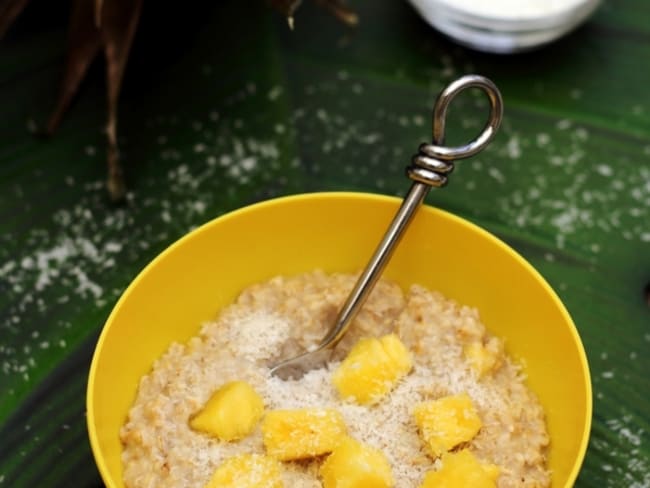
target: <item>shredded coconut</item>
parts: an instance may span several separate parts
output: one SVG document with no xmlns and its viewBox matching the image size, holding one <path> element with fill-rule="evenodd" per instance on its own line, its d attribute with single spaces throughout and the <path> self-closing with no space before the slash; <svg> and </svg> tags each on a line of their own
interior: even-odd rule
<svg viewBox="0 0 650 488">
<path fill-rule="evenodd" d="M 439 461 L 427 456 L 413 419 L 413 409 L 419 402 L 467 392 L 479 413 L 484 427 L 468 446 L 478 458 L 503 467 L 498 487 L 549 486 L 549 475 L 545 468 L 547 439 L 542 408 L 525 386 L 519 369 L 502 354 L 499 368 L 480 380 L 463 355 L 463 343 L 478 341 L 500 345 L 498 338 L 489 338 L 475 311 L 415 285 L 405 296 L 396 285 L 380 280 L 327 367 L 308 372 L 301 380 L 287 381 L 269 375 L 268 365 L 297 354 L 317 343 L 355 281 L 352 275 L 327 275 L 317 272 L 290 278 L 278 277 L 245 290 L 235 303 L 224 310 L 216 321 L 204 325 L 199 335 L 185 344 L 174 344 L 141 381 L 137 397 L 121 433 L 125 483 L 128 488 L 170 487 L 203 488 L 216 468 L 231 456 L 246 453 L 265 453 L 259 428 L 239 442 L 222 442 L 191 430 L 187 421 L 225 381 L 248 381 L 263 397 L 266 411 L 312 407 L 336 408 L 345 419 L 349 435 L 382 451 L 387 456 L 399 488 L 419 487 L 426 472 L 439 468 Z M 350 347 L 361 337 L 382 335 L 394 330 L 413 354 L 414 368 L 384 399 L 369 407 L 341 400 L 331 383 L 331 376 Z M 318 472 L 322 459 L 284 464 L 284 484 L 293 488 L 320 488 Z"/>
</svg>

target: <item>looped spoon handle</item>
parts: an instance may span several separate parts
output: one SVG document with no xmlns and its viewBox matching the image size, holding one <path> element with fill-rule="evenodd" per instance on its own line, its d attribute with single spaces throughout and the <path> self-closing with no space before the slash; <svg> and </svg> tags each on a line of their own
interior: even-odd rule
<svg viewBox="0 0 650 488">
<path fill-rule="evenodd" d="M 502 97 L 497 87 L 487 78 L 476 75 L 467 75 L 456 80 L 446 87 L 437 98 L 433 112 L 433 144 L 421 144 L 418 154 L 412 158 L 412 163 L 407 169 L 407 175 L 414 182 L 382 239 L 339 312 L 333 325 L 316 348 L 293 358 L 281 362 L 271 368 L 271 373 L 285 379 L 301 377 L 304 373 L 321 365 L 328 360 L 331 352 L 347 331 L 351 323 L 375 285 L 404 233 L 432 186 L 441 187 L 447 183 L 449 174 L 453 169 L 453 160 L 471 157 L 485 148 L 494 137 L 502 119 L 503 109 Z M 455 96 L 468 88 L 479 88 L 485 92 L 490 102 L 490 113 L 485 127 L 477 137 L 467 144 L 455 147 L 444 146 L 445 126 L 448 106 Z"/>
</svg>

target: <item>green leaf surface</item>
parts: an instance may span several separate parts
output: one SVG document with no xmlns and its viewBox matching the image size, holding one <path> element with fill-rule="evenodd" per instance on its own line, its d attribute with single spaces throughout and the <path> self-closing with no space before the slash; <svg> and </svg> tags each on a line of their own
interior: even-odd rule
<svg viewBox="0 0 650 488">
<path fill-rule="evenodd" d="M 297 15 L 295 31 L 262 1 L 232 1 L 174 7 L 147 3 L 127 71 L 120 107 L 119 131 L 129 193 L 125 206 L 110 205 L 104 189 L 105 161 L 103 127 L 105 112 L 103 69 L 95 66 L 56 136 L 43 140 L 34 134 L 53 106 L 65 56 L 66 3 L 35 1 L 0 45 L 0 474 L 0 487 L 101 486 L 86 437 L 84 411 L 86 374 L 97 336 L 113 304 L 138 271 L 160 251 L 192 228 L 230 210 L 271 197 L 308 191 L 354 190 L 403 195 L 409 185 L 402 172 L 420 143 L 430 138 L 430 111 L 438 90 L 457 76 L 473 71 L 491 77 L 502 90 L 506 108 L 504 124 L 492 147 L 472 160 L 459 162 L 447 188 L 431 192 L 427 202 L 473 221 L 503 238 L 522 254 L 550 281 L 572 314 L 587 350 L 594 386 L 594 422 L 590 445 L 577 487 L 650 487 L 650 311 L 647 298 L 650 270 L 650 5 L 644 0 L 607 0 L 588 23 L 562 40 L 539 51 L 512 56 L 485 55 L 456 46 L 427 26 L 406 2 L 353 1 L 362 23 L 353 31 L 306 2 Z M 467 95 L 455 100 L 450 111 L 449 142 L 461 142 L 481 130 L 487 107 L 483 98 Z"/>
</svg>

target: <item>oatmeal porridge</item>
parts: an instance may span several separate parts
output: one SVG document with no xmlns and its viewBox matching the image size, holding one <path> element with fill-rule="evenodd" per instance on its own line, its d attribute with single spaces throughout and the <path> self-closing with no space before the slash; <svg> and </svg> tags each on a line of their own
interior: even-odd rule
<svg viewBox="0 0 650 488">
<path fill-rule="evenodd" d="M 441 456 L 423 441 L 428 412 L 440 407 L 445 401 L 470 402 L 476 418 L 469 437 L 456 445 L 435 444 L 443 451 L 460 452 L 496 469 L 492 475 L 498 487 L 550 487 L 550 475 L 545 465 L 549 441 L 542 406 L 526 386 L 522 371 L 504 352 L 502 341 L 487 332 L 475 309 L 463 306 L 437 292 L 415 285 L 406 292 L 389 281 L 380 280 L 326 367 L 308 372 L 302 379 L 285 381 L 269 375 L 269 366 L 318 344 L 356 280 L 354 275 L 314 272 L 292 277 L 279 277 L 246 288 L 234 303 L 223 309 L 215 321 L 203 325 L 199 334 L 184 344 L 174 343 L 141 380 L 136 397 L 122 430 L 124 482 L 128 488 L 206 488 L 216 470 L 237 456 L 266 454 L 268 447 L 259 424 L 241 439 L 226 441 L 194 429 L 189 422 L 207 403 L 215 391 L 230 382 L 245 382 L 260 395 L 265 413 L 295 409 L 330 409 L 340 415 L 349 436 L 384 454 L 395 487 L 406 488 L 437 485 L 422 482 L 446 464 L 447 453 Z M 366 403 L 344 399 L 331 380 L 359 339 L 396 335 L 411 356 L 410 368 L 382 398 Z M 325 455 L 309 458 L 282 462 L 280 475 L 285 487 L 321 488 Z"/>
</svg>

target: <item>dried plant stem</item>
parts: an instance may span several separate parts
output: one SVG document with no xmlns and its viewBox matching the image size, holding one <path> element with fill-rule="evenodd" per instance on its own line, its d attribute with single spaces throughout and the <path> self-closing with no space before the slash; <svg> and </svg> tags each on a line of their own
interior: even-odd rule
<svg viewBox="0 0 650 488">
<path fill-rule="evenodd" d="M 125 195 L 125 187 L 122 168 L 119 161 L 119 151 L 117 141 L 117 111 L 119 94 L 130 50 L 141 13 L 143 0 L 126 0 L 124 1 L 102 2 L 104 7 L 101 16 L 101 30 L 106 60 L 106 66 L 108 114 L 106 132 L 108 140 L 108 152 L 107 156 L 108 168 L 108 178 L 107 187 L 112 200 L 122 200 Z"/>
</svg>

